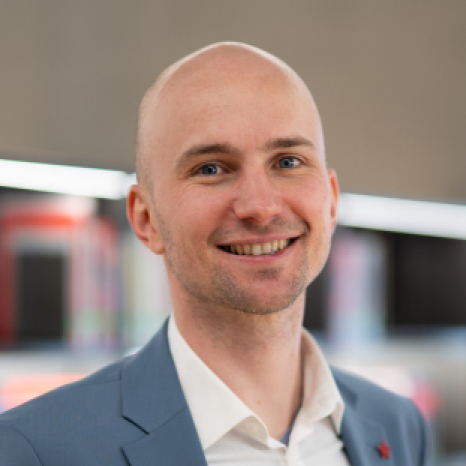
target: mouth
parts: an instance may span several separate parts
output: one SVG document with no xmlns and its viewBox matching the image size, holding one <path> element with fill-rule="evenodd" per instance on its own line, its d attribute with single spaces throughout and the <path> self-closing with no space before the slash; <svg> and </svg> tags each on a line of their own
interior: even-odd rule
<svg viewBox="0 0 466 466">
<path fill-rule="evenodd" d="M 277 253 L 287 248 L 294 242 L 299 238 L 296 237 L 294 238 L 290 238 L 261 243 L 241 244 L 222 245 L 218 247 L 224 251 L 231 254 L 240 255 L 251 255 L 255 256 L 266 255 L 272 255 Z"/>
</svg>

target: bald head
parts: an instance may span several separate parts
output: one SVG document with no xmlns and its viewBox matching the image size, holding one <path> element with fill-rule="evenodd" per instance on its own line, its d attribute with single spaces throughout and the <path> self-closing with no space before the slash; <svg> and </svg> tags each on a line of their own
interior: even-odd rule
<svg viewBox="0 0 466 466">
<path fill-rule="evenodd" d="M 324 144 L 320 120 L 316 106 L 304 82 L 288 65 L 274 56 L 262 50 L 245 44 L 225 42 L 211 45 L 183 58 L 163 71 L 146 93 L 140 106 L 137 132 L 136 167 L 139 184 L 151 187 L 153 180 L 153 160 L 160 156 L 163 151 L 167 150 L 167 138 L 176 138 L 174 126 L 169 124 L 170 120 L 183 118 L 181 113 L 185 105 L 208 94 L 216 97 L 216 102 L 211 99 L 213 108 L 225 98 L 226 103 L 233 93 L 235 98 L 239 101 L 251 94 L 263 96 L 267 100 L 275 98 L 279 93 L 297 96 L 308 106 L 311 123 L 317 128 L 313 143 L 324 158 Z M 208 109 L 200 109 L 195 118 L 202 118 Z M 188 126 L 190 121 L 184 121 Z"/>
<path fill-rule="evenodd" d="M 284 63 L 263 51 L 242 44 L 220 43 L 201 50 L 179 61 L 163 72 L 144 97 L 140 110 L 138 140 L 138 185 L 130 187 L 127 203 L 128 218 L 138 238 L 155 253 L 164 255 L 174 305 L 184 317 L 209 308 L 216 320 L 227 309 L 253 314 L 269 314 L 296 304 L 301 310 L 304 287 L 318 274 L 325 263 L 336 218 L 338 187 L 334 172 L 326 168 L 321 124 L 315 104 L 304 82 Z M 261 243 L 278 248 L 278 241 L 294 248 L 270 259 L 237 260 L 229 253 Z"/>
</svg>

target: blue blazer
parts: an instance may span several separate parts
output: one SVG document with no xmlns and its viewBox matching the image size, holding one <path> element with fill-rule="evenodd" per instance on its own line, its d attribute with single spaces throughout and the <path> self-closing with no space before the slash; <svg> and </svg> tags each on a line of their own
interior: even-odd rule
<svg viewBox="0 0 466 466">
<path fill-rule="evenodd" d="M 121 360 L 80 381 L 57 389 L 0 415 L 0 466 L 206 466 L 206 462 L 192 418 L 180 385 L 168 344 L 166 323 L 145 347 L 133 356 Z M 410 401 L 383 390 L 366 381 L 335 369 L 334 376 L 345 403 L 341 437 L 352 466 L 419 466 L 427 464 L 428 440 L 424 424 L 418 411 Z M 377 448 L 383 439 L 391 448 L 391 459 L 382 458 Z"/>
</svg>

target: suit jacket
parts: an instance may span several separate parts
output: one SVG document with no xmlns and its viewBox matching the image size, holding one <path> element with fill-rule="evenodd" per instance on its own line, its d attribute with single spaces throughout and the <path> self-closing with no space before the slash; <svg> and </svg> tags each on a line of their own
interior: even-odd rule
<svg viewBox="0 0 466 466">
<path fill-rule="evenodd" d="M 135 355 L 123 359 L 78 382 L 57 389 L 0 415 L 0 466 L 207 466 L 189 409 L 183 394 L 169 348 L 166 323 L 149 343 Z M 345 403 L 341 437 L 352 466 L 418 466 L 427 464 L 427 438 L 425 426 L 418 411 L 410 401 L 383 390 L 368 382 L 335 369 L 334 376 Z M 391 448 L 391 459 L 383 459 L 377 449 L 383 439 Z"/>
</svg>

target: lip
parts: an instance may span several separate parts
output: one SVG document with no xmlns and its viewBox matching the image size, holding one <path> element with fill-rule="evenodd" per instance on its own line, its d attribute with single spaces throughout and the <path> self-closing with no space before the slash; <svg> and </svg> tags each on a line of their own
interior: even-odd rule
<svg viewBox="0 0 466 466">
<path fill-rule="evenodd" d="M 254 237 L 244 238 L 236 240 L 234 239 L 229 241 L 216 244 L 217 247 L 226 247 L 232 245 L 257 244 L 261 244 L 275 241 L 291 239 L 297 239 L 303 235 L 299 234 L 294 234 L 290 235 L 283 236 L 285 235 L 277 236 L 278 235 L 270 236 L 265 235 L 260 237 Z"/>
</svg>

